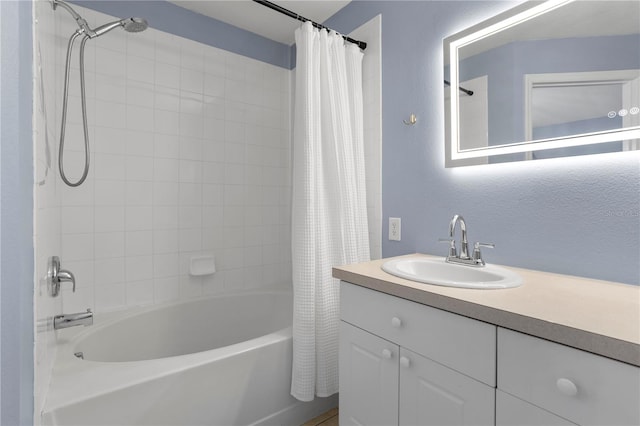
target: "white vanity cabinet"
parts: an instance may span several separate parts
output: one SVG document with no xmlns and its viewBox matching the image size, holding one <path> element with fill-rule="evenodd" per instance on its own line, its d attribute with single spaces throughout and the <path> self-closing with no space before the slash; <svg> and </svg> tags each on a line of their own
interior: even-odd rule
<svg viewBox="0 0 640 426">
<path fill-rule="evenodd" d="M 432 425 L 457 424 L 494 425 L 495 401 L 495 369 L 496 327 L 488 324 L 354 285 L 341 282 L 340 368 L 340 425 Z"/>
<path fill-rule="evenodd" d="M 515 417 L 527 420 L 529 425 L 569 424 L 592 425 L 640 425 L 640 368 L 624 363 L 507 329 L 498 328 L 498 390 L 497 413 L 498 424 L 510 424 L 504 418 Z M 533 410 L 544 410 L 550 414 L 545 417 L 540 417 L 540 421 L 534 422 Z M 567 420 L 563 423 L 556 417 L 556 422 L 550 422 L 552 414 Z M 505 399 L 501 392 L 508 394 Z"/>
</svg>

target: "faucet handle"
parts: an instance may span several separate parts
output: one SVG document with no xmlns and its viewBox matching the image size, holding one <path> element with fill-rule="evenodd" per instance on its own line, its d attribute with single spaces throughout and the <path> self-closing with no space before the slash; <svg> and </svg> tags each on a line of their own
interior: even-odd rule
<svg viewBox="0 0 640 426">
<path fill-rule="evenodd" d="M 73 292 L 75 292 L 76 284 L 74 275 L 70 271 L 61 269 L 60 266 L 60 260 L 58 256 L 51 256 L 48 260 L 47 277 L 46 277 L 50 295 L 53 297 L 57 297 L 60 291 L 60 286 L 62 282 L 71 282 L 73 286 Z"/>
<path fill-rule="evenodd" d="M 449 249 L 448 258 L 455 257 L 457 256 L 457 252 L 455 244 L 455 239 L 453 238 L 440 238 L 439 237 L 438 242 L 443 243 L 449 243 L 450 245 Z"/>
<path fill-rule="evenodd" d="M 60 283 L 65 282 L 71 282 L 72 284 L 72 292 L 76 292 L 76 284 L 75 277 L 71 271 L 59 269 L 57 277 Z"/>
<path fill-rule="evenodd" d="M 491 243 L 487 243 L 477 242 L 474 245 L 473 257 L 472 258 L 474 262 L 478 265 L 485 265 L 480 249 L 480 247 L 495 248 L 495 244 Z"/>
</svg>

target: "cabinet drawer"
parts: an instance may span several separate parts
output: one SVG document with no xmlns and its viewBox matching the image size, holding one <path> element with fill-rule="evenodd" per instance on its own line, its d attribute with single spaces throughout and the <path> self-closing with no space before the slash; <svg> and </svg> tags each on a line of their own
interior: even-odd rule
<svg viewBox="0 0 640 426">
<path fill-rule="evenodd" d="M 573 426 L 575 424 L 538 407 L 521 400 L 497 389 L 496 394 L 496 426 Z"/>
<path fill-rule="evenodd" d="M 499 328 L 498 333 L 498 388 L 502 390 L 578 424 L 585 425 L 640 425 L 640 409 L 638 405 L 640 398 L 640 368 L 562 345 L 508 330 Z"/>
<path fill-rule="evenodd" d="M 496 334 L 495 326 L 379 292 L 348 283 L 341 282 L 341 319 L 415 352 L 491 386 L 495 386 Z"/>
</svg>

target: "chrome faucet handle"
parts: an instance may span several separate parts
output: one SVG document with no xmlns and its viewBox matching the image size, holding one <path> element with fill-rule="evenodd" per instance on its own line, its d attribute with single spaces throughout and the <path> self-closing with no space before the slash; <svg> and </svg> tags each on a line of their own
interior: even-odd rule
<svg viewBox="0 0 640 426">
<path fill-rule="evenodd" d="M 71 272 L 67 270 L 59 270 L 58 275 L 58 280 L 60 283 L 65 282 L 71 282 L 72 284 L 72 291 L 75 292 L 76 288 L 76 284 L 75 277 L 72 272 Z"/>
<path fill-rule="evenodd" d="M 53 256 L 48 259 L 47 278 L 47 282 L 51 296 L 54 297 L 58 296 L 60 289 L 60 284 L 63 282 L 71 282 L 73 286 L 72 289 L 74 293 L 76 286 L 75 277 L 71 271 L 60 269 L 60 260 L 58 256 Z"/>
<path fill-rule="evenodd" d="M 479 247 L 495 248 L 495 244 L 491 243 L 487 243 L 477 242 L 474 245 L 473 257 L 472 258 L 474 262 L 478 265 L 485 265 L 485 261 L 483 260 L 482 255 Z"/>
<path fill-rule="evenodd" d="M 438 242 L 443 243 L 448 243 L 450 244 L 449 251 L 447 258 L 457 257 L 457 251 L 454 238 L 440 238 L 439 237 Z"/>
</svg>

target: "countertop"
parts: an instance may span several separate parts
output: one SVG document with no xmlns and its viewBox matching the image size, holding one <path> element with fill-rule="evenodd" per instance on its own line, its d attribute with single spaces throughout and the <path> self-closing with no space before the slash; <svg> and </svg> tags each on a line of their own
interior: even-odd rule
<svg viewBox="0 0 640 426">
<path fill-rule="evenodd" d="M 383 271 L 380 266 L 389 259 L 383 259 L 333 268 L 333 276 L 338 279 L 385 293 L 527 334 L 590 352 L 640 367 L 640 287 L 631 285 L 510 267 L 504 267 L 522 275 L 523 284 L 518 288 L 490 290 L 462 289 L 425 284 L 396 277 Z M 435 257 L 420 254 L 404 256 Z"/>
</svg>

